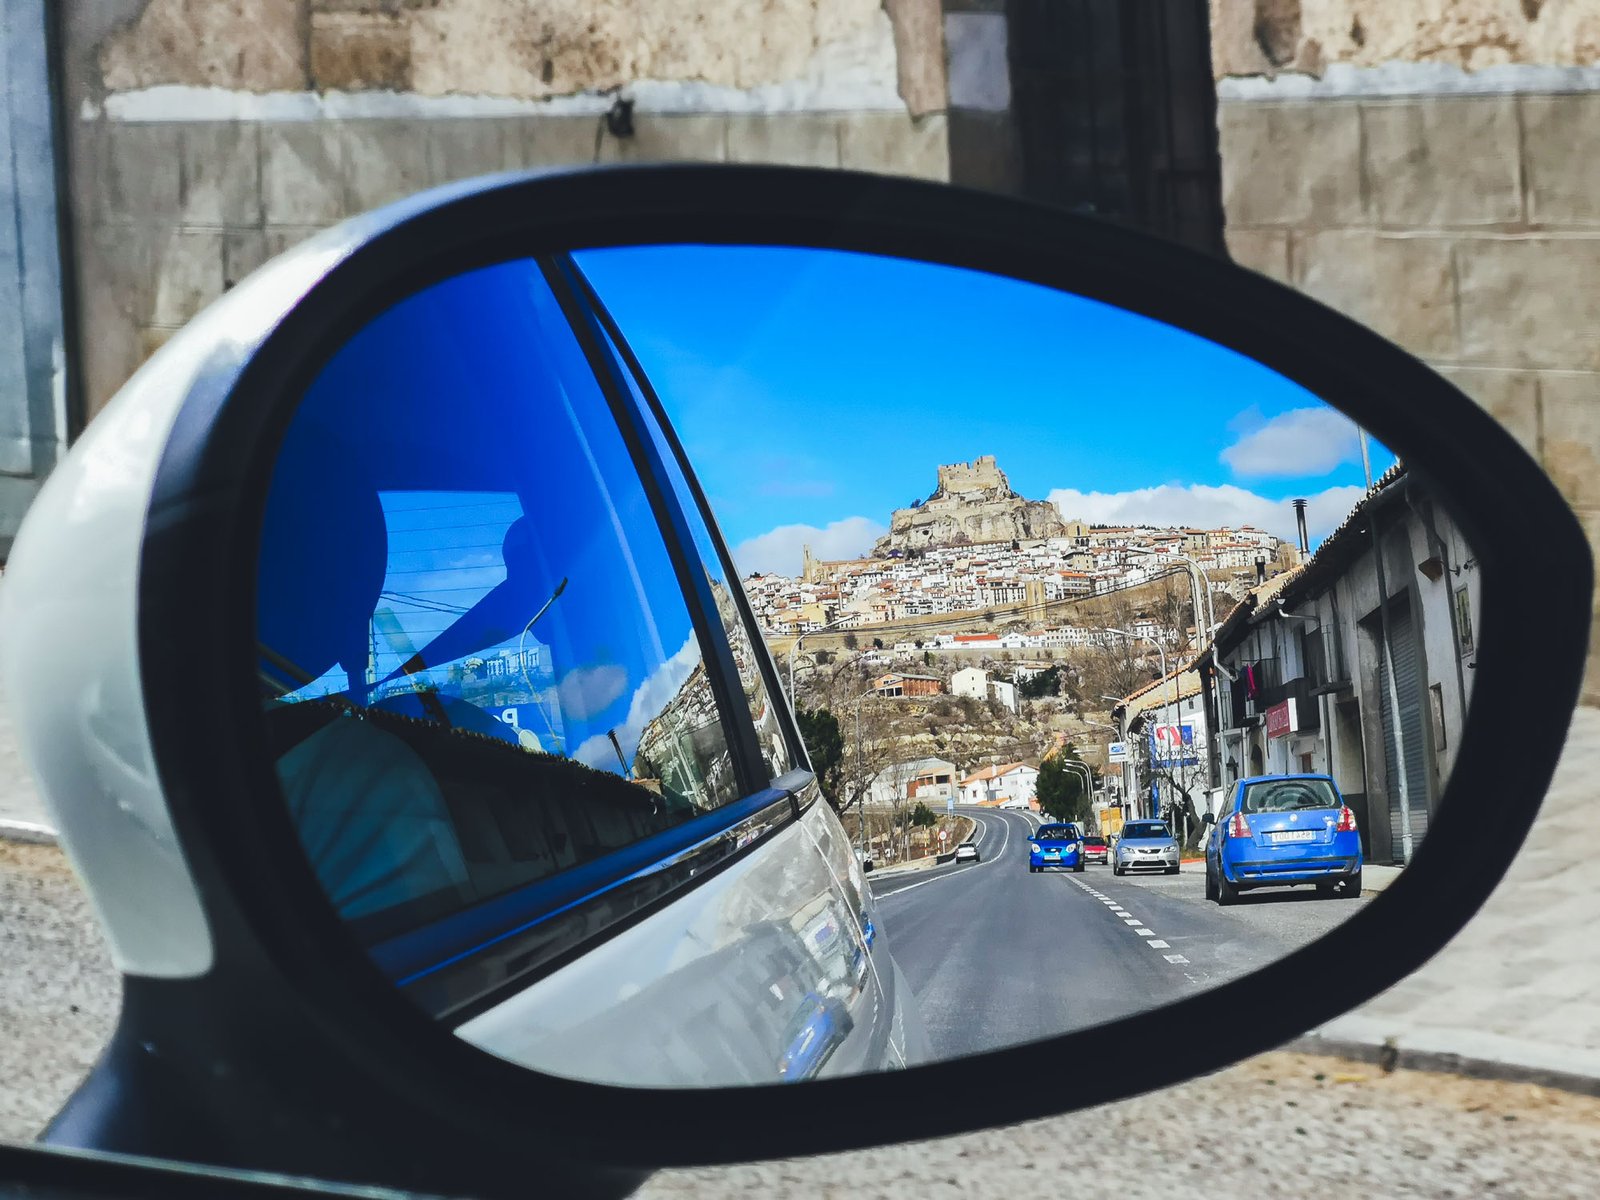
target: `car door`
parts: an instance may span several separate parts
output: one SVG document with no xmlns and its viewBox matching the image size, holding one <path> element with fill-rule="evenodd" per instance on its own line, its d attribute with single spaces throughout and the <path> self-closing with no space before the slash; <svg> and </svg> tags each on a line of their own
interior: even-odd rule
<svg viewBox="0 0 1600 1200">
<path fill-rule="evenodd" d="M 1204 852 L 1208 871 L 1215 871 L 1220 863 L 1220 845 L 1224 823 L 1228 818 L 1233 797 L 1237 790 L 1237 783 L 1229 789 L 1217 811 L 1214 821 L 1209 824 L 1204 845 Z"/>
<path fill-rule="evenodd" d="M 317 878 L 376 964 L 425 1011 L 483 1049 L 523 1065 L 587 1080 L 631 1085 L 702 1086 L 779 1081 L 904 1065 L 907 1027 L 859 868 L 815 782 L 740 588 L 674 437 L 564 260 L 516 260 L 462 276 L 402 300 L 353 337 L 312 382 L 286 436 L 262 536 L 259 640 L 281 783 Z M 354 644 L 336 627 L 347 615 L 362 633 Z"/>
</svg>

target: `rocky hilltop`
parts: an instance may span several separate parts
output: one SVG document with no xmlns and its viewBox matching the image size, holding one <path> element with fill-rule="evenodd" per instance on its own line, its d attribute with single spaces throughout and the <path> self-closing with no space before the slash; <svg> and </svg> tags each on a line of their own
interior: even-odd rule
<svg viewBox="0 0 1600 1200">
<path fill-rule="evenodd" d="M 977 543 L 1037 539 L 1065 536 L 1068 529 L 1052 503 L 1029 500 L 1016 494 L 991 454 L 969 462 L 939 466 L 937 488 L 925 502 L 892 513 L 890 532 L 874 544 L 873 557 L 883 557 L 898 552 Z"/>
</svg>

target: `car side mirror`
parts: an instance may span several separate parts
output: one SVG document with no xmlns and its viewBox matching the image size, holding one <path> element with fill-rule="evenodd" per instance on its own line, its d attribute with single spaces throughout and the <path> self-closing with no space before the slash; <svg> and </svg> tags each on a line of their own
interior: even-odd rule
<svg viewBox="0 0 1600 1200">
<path fill-rule="evenodd" d="M 116 1039 L 51 1135 L 60 1143 L 444 1194 L 620 1191 L 653 1166 L 812 1154 L 1029 1119 L 1174 1083 L 1285 1042 L 1391 986 L 1435 953 L 1488 897 L 1536 815 L 1579 693 L 1591 620 L 1592 562 L 1583 528 L 1539 466 L 1484 410 L 1411 355 L 1309 298 L 1229 263 L 1079 214 L 997 195 L 840 171 L 678 165 L 497 176 L 423 194 L 318 235 L 233 288 L 159 351 L 92 425 L 42 489 L 16 540 L 0 595 L 0 666 L 39 785 L 127 978 Z M 896 961 L 946 941 L 914 935 L 916 904 L 960 904 L 961 889 L 1038 882 L 1008 813 L 976 815 L 979 866 L 907 862 L 909 777 L 873 797 L 866 763 L 885 737 L 850 727 L 946 685 L 912 673 L 846 701 L 809 743 L 756 616 L 750 555 L 791 542 L 805 605 L 861 584 L 859 610 L 921 645 L 928 614 L 872 603 L 871 582 L 973 559 L 976 535 L 1052 562 L 1113 527 L 1129 560 L 1160 543 L 1159 563 L 1106 576 L 1056 566 L 996 595 L 1008 629 L 1077 631 L 1119 651 L 1121 692 L 1144 720 L 1130 822 L 1214 780 L 1223 733 L 1261 776 L 1294 773 L 1330 736 L 1367 737 L 1362 828 L 1247 815 L 1287 858 L 1323 835 L 1345 839 L 1327 927 L 1262 967 L 1219 967 L 1196 988 L 1146 989 L 1141 1005 L 960 1039 L 919 1016 L 955 1010 Z M 797 522 L 723 532 L 716 496 L 824 496 L 864 480 L 894 491 L 885 522 L 843 521 L 872 570 L 843 567 Z M 881 446 L 939 411 L 972 461 L 891 468 Z M 1126 622 L 1093 615 L 1156 591 L 1211 635 L 1178 655 L 1130 602 Z M 804 426 L 841 479 L 755 479 Z M 856 629 L 805 633 L 796 603 L 761 609 L 772 647 L 846 645 Z M 1039 939 L 1003 925 L 992 944 L 1016 951 L 985 989 L 1036 978 Z M 1256 651 L 1316 624 L 1344 648 L 1297 667 Z M 1359 896 L 1362 838 L 1404 869 L 1377 898 Z M 1040 455 L 1008 477 L 984 441 L 1009 423 Z M 864 893 L 849 860 L 880 828 L 900 840 Z M 1118 1068 L 1036 1087 L 1039 1062 L 1090 1062 L 1117 1044 Z M 1209 741 L 1183 704 L 1227 687 L 1226 725 Z M 1074 883 L 1046 894 L 1103 921 L 1107 906 Z M 1116 871 L 1149 870 L 1165 850 L 1135 844 Z M 976 609 L 960 609 L 963 638 L 999 642 Z M 878 407 L 897 395 L 918 407 L 889 429 Z M 876 767 L 930 767 L 926 746 Z M 873 1119 L 817 1121 L 818 1105 Z M 1561 564 L 1532 588 L 1528 563 Z"/>
</svg>

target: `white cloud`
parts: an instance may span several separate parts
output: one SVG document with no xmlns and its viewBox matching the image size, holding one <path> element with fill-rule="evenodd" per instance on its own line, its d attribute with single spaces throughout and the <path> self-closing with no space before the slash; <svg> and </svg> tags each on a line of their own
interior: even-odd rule
<svg viewBox="0 0 1600 1200">
<path fill-rule="evenodd" d="M 700 661 L 700 649 L 697 638 L 692 632 L 681 648 L 641 683 L 633 695 L 625 721 L 613 730 L 626 758 L 631 760 L 645 726 L 659 715 L 677 694 Z M 578 748 L 572 757 L 596 769 L 615 771 L 617 764 L 616 753 L 607 734 L 599 733 L 587 738 Z"/>
<path fill-rule="evenodd" d="M 1349 417 L 1329 407 L 1308 407 L 1284 412 L 1249 432 L 1221 452 L 1220 460 L 1241 477 L 1288 477 L 1325 475 L 1344 463 L 1359 461 L 1358 430 Z"/>
<path fill-rule="evenodd" d="M 844 559 L 858 556 L 869 550 L 873 542 L 887 532 L 886 527 L 864 516 L 854 516 L 830 523 L 825 529 L 805 524 L 784 525 L 740 543 L 732 553 L 741 573 L 774 572 L 793 577 L 801 573 L 803 546 L 810 545 L 814 556 L 820 559 Z"/>
<path fill-rule="evenodd" d="M 1187 485 L 1169 484 L 1123 492 L 1083 492 L 1072 489 L 1054 489 L 1047 498 L 1058 507 L 1064 519 L 1113 525 L 1189 526 L 1203 528 L 1234 527 L 1247 524 L 1270 532 L 1293 544 L 1298 538 L 1291 500 L 1270 498 L 1233 485 Z M 1306 497 L 1308 532 L 1313 546 L 1339 525 L 1365 492 L 1361 486 L 1337 486 Z"/>
<path fill-rule="evenodd" d="M 567 673 L 558 685 L 562 715 L 578 720 L 586 720 L 602 712 L 624 693 L 627 682 L 627 674 L 623 668 L 614 664 L 603 664 L 598 666 L 578 668 Z"/>
</svg>

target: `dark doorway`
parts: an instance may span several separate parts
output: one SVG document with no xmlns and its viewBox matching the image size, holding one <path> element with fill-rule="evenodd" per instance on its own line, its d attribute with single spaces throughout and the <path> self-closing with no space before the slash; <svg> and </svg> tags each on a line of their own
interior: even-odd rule
<svg viewBox="0 0 1600 1200">
<path fill-rule="evenodd" d="M 1224 253 L 1215 87 L 1211 67 L 1209 14 L 1206 0 L 1007 0 L 1012 105 L 1022 194 L 1125 222 L 1214 253 Z"/>
</svg>

